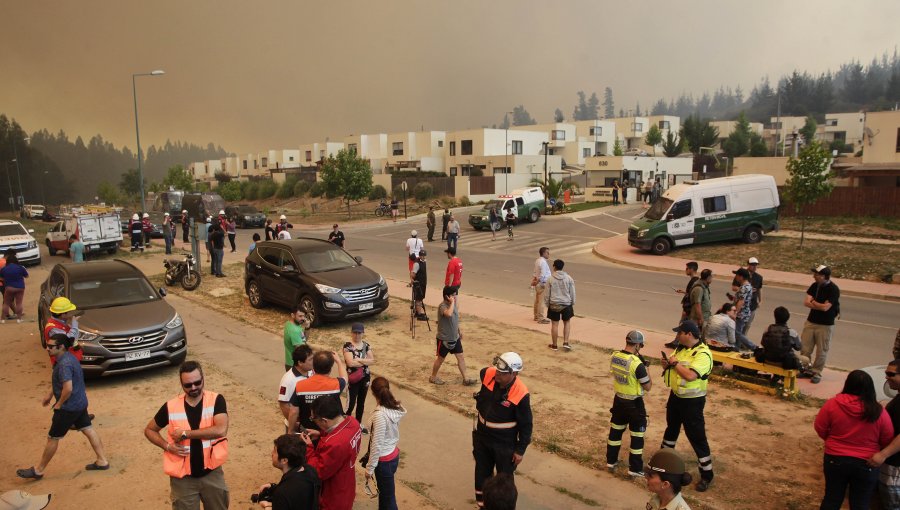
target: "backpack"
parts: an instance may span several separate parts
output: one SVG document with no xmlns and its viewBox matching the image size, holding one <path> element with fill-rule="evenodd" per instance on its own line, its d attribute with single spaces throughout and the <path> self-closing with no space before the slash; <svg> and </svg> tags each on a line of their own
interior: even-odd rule
<svg viewBox="0 0 900 510">
<path fill-rule="evenodd" d="M 789 365 L 796 365 L 796 358 L 792 354 L 793 347 L 789 328 L 785 325 L 771 324 L 762 336 L 762 346 L 765 352 L 765 357 L 766 361 L 782 362 L 783 368 L 787 369 L 798 368 L 795 366 L 786 366 Z"/>
</svg>

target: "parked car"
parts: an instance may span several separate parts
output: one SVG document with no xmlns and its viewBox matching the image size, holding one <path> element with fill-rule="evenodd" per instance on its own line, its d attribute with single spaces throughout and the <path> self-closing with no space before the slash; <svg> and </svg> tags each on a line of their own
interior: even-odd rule
<svg viewBox="0 0 900 510">
<path fill-rule="evenodd" d="M 21 218 L 26 219 L 40 219 L 45 211 L 45 207 L 43 205 L 33 204 L 24 204 L 21 209 L 20 214 Z"/>
<path fill-rule="evenodd" d="M 239 228 L 260 227 L 264 226 L 266 218 L 265 214 L 261 213 L 254 206 L 245 204 L 227 206 L 225 209 L 226 216 L 230 218 L 234 218 Z"/>
<path fill-rule="evenodd" d="M 35 229 L 27 229 L 20 223 L 14 220 L 0 219 L 0 255 L 10 249 L 15 250 L 17 258 L 21 264 L 26 265 L 30 264 L 37 265 L 41 263 L 41 255 L 36 241 L 32 235 Z"/>
<path fill-rule="evenodd" d="M 491 208 L 497 207 L 501 225 L 505 225 L 505 216 L 510 208 L 519 222 L 528 221 L 533 223 L 538 221 L 544 208 L 544 194 L 540 187 L 531 187 L 513 190 L 510 194 L 501 195 L 485 204 L 482 209 L 469 215 L 468 223 L 476 230 L 489 229 L 489 212 Z"/>
<path fill-rule="evenodd" d="M 63 263 L 55 265 L 42 285 L 38 307 L 38 324 L 40 330 L 50 315 L 49 308 L 55 297 L 67 297 L 84 313 L 79 320 L 79 335 L 77 339 L 83 350 L 82 368 L 86 376 L 94 377 L 137 371 L 164 365 L 179 365 L 184 361 L 187 351 L 186 333 L 180 315 L 164 299 L 165 289 L 155 290 L 142 272 L 133 265 L 121 260 L 100 260 L 81 263 Z M 41 346 L 46 344 L 41 333 Z"/>
<path fill-rule="evenodd" d="M 362 265 L 362 259 L 325 240 L 308 238 L 300 238 L 286 241 L 270 241 L 258 243 L 245 260 L 245 290 L 253 307 L 260 308 L 269 302 L 291 309 L 299 304 L 313 323 L 318 324 L 325 320 L 339 320 L 376 314 L 388 309 L 389 301 L 388 287 L 383 277 L 374 271 Z"/>
<path fill-rule="evenodd" d="M 103 251 L 111 254 L 115 254 L 123 240 L 123 233 L 119 230 L 120 216 L 114 212 L 97 214 L 82 214 L 72 215 L 64 220 L 58 222 L 48 230 L 45 240 L 49 255 L 54 256 L 59 250 L 68 256 L 71 242 L 69 240 L 72 235 L 77 235 L 84 245 L 85 256 Z"/>
</svg>

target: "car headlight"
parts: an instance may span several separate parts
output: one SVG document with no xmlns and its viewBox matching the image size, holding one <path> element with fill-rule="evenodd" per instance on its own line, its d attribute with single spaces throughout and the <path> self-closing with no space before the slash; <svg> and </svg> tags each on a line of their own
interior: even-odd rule
<svg viewBox="0 0 900 510">
<path fill-rule="evenodd" d="M 250 220 L 252 218 L 249 216 L 244 216 L 245 221 L 246 220 Z"/>
<path fill-rule="evenodd" d="M 178 327 L 182 325 L 183 323 L 182 319 L 178 313 L 176 313 L 173 319 L 172 319 L 167 323 L 165 327 L 168 329 L 173 329 Z"/>
<path fill-rule="evenodd" d="M 37 247 L 37 242 L 35 241 L 30 241 L 27 246 L 28 249 L 32 249 Z"/>
<path fill-rule="evenodd" d="M 100 336 L 96 333 L 91 332 L 80 329 L 78 335 L 76 339 L 79 342 L 93 342 Z"/>
<path fill-rule="evenodd" d="M 386 283 L 383 277 L 379 275 L 379 286 L 386 286 Z"/>
<path fill-rule="evenodd" d="M 321 284 L 314 284 L 318 291 L 324 294 L 337 294 L 341 292 L 341 289 Z"/>
<path fill-rule="evenodd" d="M 638 231 L 638 237 L 643 237 L 647 234 L 648 230 L 649 229 L 643 229 Z"/>
</svg>

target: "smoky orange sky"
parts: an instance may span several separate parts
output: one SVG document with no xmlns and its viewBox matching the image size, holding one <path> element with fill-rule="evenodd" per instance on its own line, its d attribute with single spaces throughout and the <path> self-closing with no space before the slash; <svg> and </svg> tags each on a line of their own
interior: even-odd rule
<svg viewBox="0 0 900 510">
<path fill-rule="evenodd" d="M 764 74 L 776 79 L 796 69 L 819 73 L 857 58 L 864 64 L 899 45 L 900 2 L 894 0 L 820 1 L 608 1 L 464 0 L 312 1 L 290 0 L 0 1 L 0 111 L 16 119 L 28 132 L 43 128 L 86 138 L 98 133 L 117 145 L 135 146 L 131 74 L 163 68 L 165 76 L 137 78 L 142 146 L 178 139 L 204 144 L 211 141 L 234 153 L 257 152 L 360 133 L 460 129 L 496 124 L 511 107 L 522 103 L 539 122 L 550 122 L 557 106 L 570 118 L 578 90 L 602 92 L 612 86 L 617 108 L 649 107 L 659 98 L 741 85 L 746 95 Z"/>
</svg>

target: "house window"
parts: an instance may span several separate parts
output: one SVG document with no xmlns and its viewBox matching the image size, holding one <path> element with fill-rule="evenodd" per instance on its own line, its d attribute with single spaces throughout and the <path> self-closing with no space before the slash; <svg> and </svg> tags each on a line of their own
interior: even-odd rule
<svg viewBox="0 0 900 510">
<path fill-rule="evenodd" d="M 896 147 L 895 151 L 899 153 L 900 153 L 900 128 L 898 128 L 897 133 L 897 138 Z"/>
<path fill-rule="evenodd" d="M 455 156 L 456 154 L 456 143 L 455 141 L 451 141 L 449 145 L 449 155 L 451 156 Z"/>
<path fill-rule="evenodd" d="M 305 151 L 305 157 L 307 162 L 311 161 L 311 151 Z"/>
<path fill-rule="evenodd" d="M 670 122 L 668 121 L 666 121 L 662 120 L 664 121 L 659 121 L 658 125 L 659 129 L 663 129 L 667 130 L 670 129 Z"/>
<path fill-rule="evenodd" d="M 492 170 L 495 175 L 500 174 L 510 174 L 511 172 L 509 167 L 496 167 Z"/>
<path fill-rule="evenodd" d="M 598 126 L 594 126 L 589 128 L 589 135 L 592 136 L 602 136 L 602 127 Z"/>
<path fill-rule="evenodd" d="M 254 160 L 254 169 L 258 169 L 259 168 L 258 164 L 258 160 Z"/>
<path fill-rule="evenodd" d="M 710 214 L 727 211 L 727 201 L 726 196 L 722 195 L 722 196 L 707 197 L 702 199 L 704 214 Z"/>
<path fill-rule="evenodd" d="M 780 122 L 772 122 L 771 125 L 770 129 L 777 130 L 783 129 L 782 128 L 782 123 Z"/>
<path fill-rule="evenodd" d="M 461 155 L 472 155 L 473 147 L 472 140 L 461 140 Z M 463 174 L 466 175 L 468 174 Z"/>
<path fill-rule="evenodd" d="M 457 167 L 450 167 L 450 176 L 456 176 L 457 174 Z M 452 141 L 451 144 L 453 143 Z"/>
<path fill-rule="evenodd" d="M 511 149 L 511 153 L 514 155 L 519 155 L 523 154 L 523 142 L 520 140 L 513 140 L 512 142 Z"/>
<path fill-rule="evenodd" d="M 268 166 L 268 159 L 264 157 L 263 159 L 262 157 L 261 164 L 264 169 L 265 168 Z"/>
<path fill-rule="evenodd" d="M 552 140 L 556 141 L 557 140 L 565 140 L 565 131 L 563 130 L 552 130 Z"/>
<path fill-rule="evenodd" d="M 643 132 L 643 123 L 639 123 L 635 122 L 636 123 L 632 123 L 632 132 L 636 133 L 641 132 Z"/>
<path fill-rule="evenodd" d="M 294 156 L 289 156 L 289 161 L 293 162 L 294 160 Z"/>
<path fill-rule="evenodd" d="M 392 145 L 392 155 L 396 156 L 400 156 L 403 155 L 403 143 L 401 142 L 394 142 Z"/>
<path fill-rule="evenodd" d="M 838 119 L 830 119 L 826 118 L 825 122 L 825 126 L 829 126 L 833 127 L 838 125 Z"/>
<path fill-rule="evenodd" d="M 442 140 L 438 140 L 438 147 L 443 147 L 444 145 L 444 141 Z"/>
<path fill-rule="evenodd" d="M 320 150 L 319 156 L 320 158 L 320 160 L 325 158 L 325 150 Z"/>
<path fill-rule="evenodd" d="M 357 152 L 357 144 L 350 144 L 348 145 L 348 149 L 352 154 L 356 154 Z"/>
<path fill-rule="evenodd" d="M 582 151 L 582 156 L 585 157 L 590 157 L 591 155 L 591 149 L 589 148 L 583 148 Z"/>
<path fill-rule="evenodd" d="M 247 160 L 243 160 L 242 163 L 242 167 L 245 171 L 248 167 L 248 162 Z"/>
</svg>

